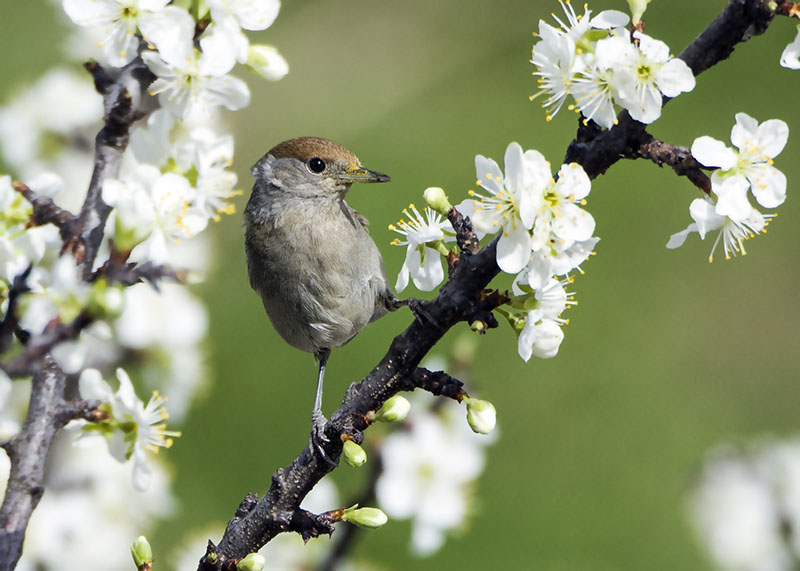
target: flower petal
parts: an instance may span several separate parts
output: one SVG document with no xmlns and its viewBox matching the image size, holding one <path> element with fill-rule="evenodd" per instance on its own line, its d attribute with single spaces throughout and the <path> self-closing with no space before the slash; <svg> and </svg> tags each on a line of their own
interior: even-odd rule
<svg viewBox="0 0 800 571">
<path fill-rule="evenodd" d="M 481 155 L 477 155 L 475 159 L 476 173 L 479 185 L 483 188 L 496 195 L 504 189 L 503 176 L 502 172 L 497 164 L 493 159 L 489 159 Z"/>
<path fill-rule="evenodd" d="M 675 97 L 681 93 L 692 91 L 696 84 L 695 78 L 690 68 L 685 62 L 678 58 L 674 58 L 664 64 L 658 72 L 656 78 L 656 83 L 660 91 L 668 97 Z"/>
<path fill-rule="evenodd" d="M 735 167 L 738 159 L 736 153 L 722 142 L 709 136 L 702 136 L 695 139 L 691 147 L 691 155 L 698 161 L 705 166 L 712 167 L 718 167 L 723 170 L 729 170 Z"/>
<path fill-rule="evenodd" d="M 505 229 L 499 240 L 497 247 L 497 263 L 501 270 L 507 273 L 515 274 L 522 270 L 529 262 L 531 254 L 531 237 L 528 230 L 521 225 L 514 229 Z"/>
<path fill-rule="evenodd" d="M 711 177 L 712 187 L 718 198 L 716 209 L 716 213 L 722 216 L 726 216 L 737 222 L 742 220 L 748 216 L 752 209 L 747 197 L 747 189 L 751 186 L 744 175 L 738 175 L 722 177 L 715 172 Z"/>
<path fill-rule="evenodd" d="M 758 169 L 758 174 L 754 177 L 750 172 L 746 175 L 751 184 L 751 190 L 758 203 L 765 208 L 774 208 L 782 204 L 785 200 L 786 196 L 787 180 L 785 175 L 779 170 L 769 165 L 762 165 L 762 168 Z"/>
</svg>

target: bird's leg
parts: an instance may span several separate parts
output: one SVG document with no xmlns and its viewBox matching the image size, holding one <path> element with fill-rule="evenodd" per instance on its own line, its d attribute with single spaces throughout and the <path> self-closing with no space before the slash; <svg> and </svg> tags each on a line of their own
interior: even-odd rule
<svg viewBox="0 0 800 571">
<path fill-rule="evenodd" d="M 323 450 L 321 443 L 329 441 L 324 431 L 327 420 L 321 410 L 324 374 L 330 352 L 330 348 L 321 348 L 315 355 L 319 361 L 319 369 L 316 392 L 314 407 L 312 413 L 312 427 L 310 443 L 312 454 L 315 448 L 324 460 L 329 464 L 334 466 L 336 465 Z"/>
</svg>

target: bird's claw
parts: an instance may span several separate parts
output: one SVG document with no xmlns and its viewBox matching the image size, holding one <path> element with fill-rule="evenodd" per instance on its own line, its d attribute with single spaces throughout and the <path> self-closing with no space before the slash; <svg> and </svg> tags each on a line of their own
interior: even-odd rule
<svg viewBox="0 0 800 571">
<path fill-rule="evenodd" d="M 312 414 L 312 428 L 310 438 L 309 447 L 312 453 L 316 450 L 326 463 L 332 466 L 337 466 L 337 463 L 332 460 L 323 449 L 322 444 L 330 442 L 330 440 L 325 433 L 325 427 L 328 421 L 323 414 L 319 410 L 315 410 Z"/>
</svg>

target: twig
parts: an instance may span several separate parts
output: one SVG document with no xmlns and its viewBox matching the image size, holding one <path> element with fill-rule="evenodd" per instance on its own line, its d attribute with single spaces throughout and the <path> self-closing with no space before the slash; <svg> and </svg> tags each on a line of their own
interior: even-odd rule
<svg viewBox="0 0 800 571">
<path fill-rule="evenodd" d="M 146 115 L 149 103 L 146 88 L 155 78 L 139 57 L 121 69 L 119 77 L 113 78 L 96 62 L 89 62 L 85 66 L 94 78 L 96 89 L 104 96 L 105 124 L 96 137 L 95 146 L 94 168 L 87 195 L 77 220 L 76 232 L 72 238 L 70 246 L 79 263 L 83 264 L 84 278 L 89 278 L 103 235 L 103 229 L 112 208 L 102 200 L 102 188 L 105 181 L 116 177 L 119 172 L 122 156 L 129 142 L 129 131 L 132 123 Z"/>
<path fill-rule="evenodd" d="M 649 140 L 643 142 L 637 150 L 638 158 L 645 158 L 661 166 L 667 164 L 680 176 L 686 176 L 690 181 L 708 195 L 711 191 L 711 180 L 701 169 L 705 167 L 692 157 L 690 149 L 666 143 L 648 135 Z"/>
</svg>

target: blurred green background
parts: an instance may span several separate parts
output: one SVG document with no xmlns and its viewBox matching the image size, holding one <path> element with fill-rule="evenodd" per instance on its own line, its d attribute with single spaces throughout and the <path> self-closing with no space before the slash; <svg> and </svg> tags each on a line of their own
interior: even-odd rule
<svg viewBox="0 0 800 571">
<path fill-rule="evenodd" d="M 742 442 L 763 434 L 790 436 L 800 431 L 798 355 L 800 220 L 799 73 L 778 67 L 780 52 L 795 35 L 794 24 L 781 18 L 767 34 L 737 48 L 732 58 L 699 77 L 697 89 L 674 100 L 650 132 L 666 141 L 687 146 L 701 134 L 727 141 L 736 112 L 745 111 L 758 119 L 781 118 L 790 124 L 790 141 L 775 163 L 789 178 L 788 199 L 766 235 L 747 243 L 748 256 L 725 262 L 719 250 L 713 265 L 706 261 L 712 243 L 693 236 L 676 252 L 664 248 L 668 237 L 689 224 L 688 205 L 699 193 L 686 180 L 646 162 L 621 162 L 595 181 L 586 207 L 596 219 L 600 243 L 571 288 L 581 305 L 570 310 L 565 340 L 556 359 L 521 362 L 512 330 L 504 326 L 480 338 L 472 375 L 473 392 L 497 405 L 502 438 L 489 451 L 486 471 L 478 486 L 479 502 L 466 534 L 451 540 L 432 558 L 416 559 L 408 554 L 408 524 L 397 522 L 361 537 L 357 552 L 391 569 L 533 568 L 546 570 L 705 569 L 710 566 L 686 522 L 684 495 L 705 452 L 719 442 Z M 557 167 L 576 128 L 576 118 L 565 110 L 547 125 L 539 105 L 528 101 L 536 86 L 528 59 L 538 20 L 561 10 L 555 2 L 504 0 L 385 1 L 285 2 L 273 28 L 250 37 L 276 45 L 290 63 L 290 75 L 276 84 L 248 78 L 254 96 L 249 108 L 231 115 L 237 143 L 236 166 L 245 195 L 236 200 L 240 212 L 249 196 L 249 166 L 277 142 L 303 134 L 331 138 L 353 150 L 367 167 L 391 174 L 392 184 L 353 189 L 347 201 L 369 218 L 392 280 L 401 266 L 405 250 L 388 246 L 393 235 L 387 228 L 427 186 L 442 186 L 456 202 L 474 185 L 474 155 L 479 153 L 499 160 L 511 140 L 541 151 Z M 290 462 L 307 441 L 315 368 L 312 357 L 287 346 L 272 329 L 246 277 L 240 214 L 215 225 L 216 265 L 200 291 L 211 310 L 210 362 L 215 384 L 182 428 L 184 435 L 167 456 L 176 463 L 175 486 L 181 509 L 154 537 L 156 550 L 166 550 L 199 522 L 226 521 L 247 491 L 264 492 L 274 469 Z M 64 60 L 59 47 L 64 33 L 49 2 L 0 1 L 0 97 Z M 372 324 L 347 347 L 334 351 L 326 381 L 326 412 L 330 412 L 350 382 L 360 379 L 382 356 L 393 336 L 406 327 L 411 317 L 403 310 Z M 725 1 L 662 0 L 650 4 L 646 30 L 678 52 L 721 11 Z M 333 477 L 343 490 L 355 490 L 364 475 L 343 466 Z M 435 351 L 445 357 L 465 325 L 449 333 Z M 623 1 L 591 4 L 592 9 L 627 8 Z"/>
</svg>

